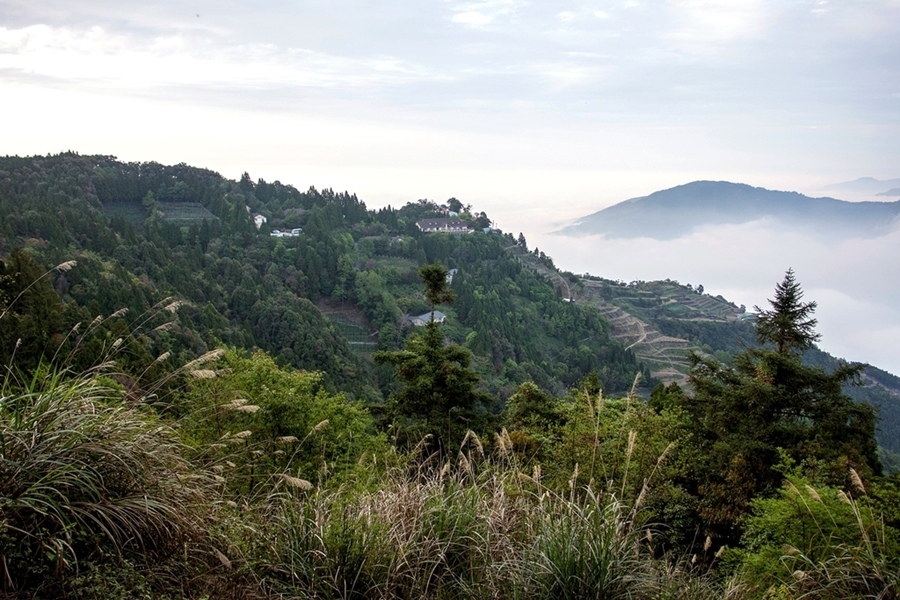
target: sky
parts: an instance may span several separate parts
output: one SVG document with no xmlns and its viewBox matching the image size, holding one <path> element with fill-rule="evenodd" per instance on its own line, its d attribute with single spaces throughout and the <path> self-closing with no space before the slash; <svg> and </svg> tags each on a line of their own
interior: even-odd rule
<svg viewBox="0 0 900 600">
<path fill-rule="evenodd" d="M 237 179 L 241 173 L 294 185 L 352 191 L 373 208 L 423 198 L 441 201 L 453 196 L 488 212 L 502 229 L 526 232 L 530 243 L 547 250 L 561 268 L 624 279 L 670 278 L 697 283 L 740 303 L 761 305 L 789 266 L 819 303 L 823 348 L 900 373 L 900 312 L 891 306 L 900 289 L 900 275 L 890 252 L 900 250 L 898 236 L 820 248 L 801 238 L 777 239 L 760 224 L 737 231 L 703 231 L 673 242 L 573 240 L 550 234 L 568 221 L 623 200 L 699 179 L 725 180 L 814 194 L 825 185 L 867 176 L 888 180 L 900 176 L 900 0 L 673 0 L 669 1 L 383 0 L 156 0 L 0 0 L 0 154 L 102 153 L 128 161 L 186 162 Z M 858 336 L 841 320 L 853 309 L 879 316 Z M 833 317 L 825 305 L 843 307 Z"/>
</svg>

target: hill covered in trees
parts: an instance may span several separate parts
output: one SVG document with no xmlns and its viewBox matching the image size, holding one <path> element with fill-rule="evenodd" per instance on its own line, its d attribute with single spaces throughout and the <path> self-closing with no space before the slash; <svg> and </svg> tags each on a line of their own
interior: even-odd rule
<svg viewBox="0 0 900 600">
<path fill-rule="evenodd" d="M 606 323 L 594 309 L 568 303 L 508 249 L 517 245 L 510 235 L 480 233 L 462 236 L 422 234 L 414 224 L 420 219 L 443 214 L 435 202 L 420 201 L 401 208 L 370 211 L 355 195 L 310 189 L 302 192 L 278 182 L 252 181 L 248 175 L 235 183 L 207 170 L 182 165 L 126 164 L 109 157 L 66 155 L 42 158 L 7 158 L 0 160 L 0 253 L 24 249 L 12 258 L 12 269 L 27 255 L 43 266 L 75 260 L 78 266 L 53 278 L 67 313 L 41 322 L 49 329 L 42 336 L 63 335 L 72 324 L 127 309 L 131 324 L 150 319 L 143 328 L 148 348 L 158 353 L 168 351 L 175 361 L 207 351 L 219 343 L 266 350 L 283 365 L 324 372 L 330 386 L 378 403 L 387 384 L 367 357 L 375 349 L 396 349 L 411 329 L 405 316 L 422 314 L 428 306 L 418 287 L 418 266 L 435 260 L 456 271 L 452 285 L 458 300 L 448 311 L 447 337 L 473 350 L 488 390 L 507 398 L 519 383 L 530 381 L 560 393 L 594 370 L 609 391 L 627 391 L 637 373 L 648 376 L 631 353 L 609 337 Z M 5 353 L 21 334 L 9 326 L 4 334 Z M 303 229 L 297 237 L 270 236 L 275 229 Z M 19 360 L 36 359 L 38 348 L 23 348 L 18 351 Z M 152 307 L 179 303 L 173 314 Z M 260 230 L 254 226 L 254 214 L 266 217 Z"/>
<path fill-rule="evenodd" d="M 189 165 L 125 164 L 110 157 L 69 155 L 0 159 L 0 503 L 2 594 L 12 597 L 369 598 L 706 598 L 896 597 L 900 563 L 897 477 L 885 477 L 875 438 L 876 411 L 846 394 L 858 378 L 891 397 L 892 376 L 815 353 L 815 309 L 789 270 L 759 316 L 678 282 L 618 282 L 557 271 L 550 257 L 528 248 L 526 238 L 489 230 L 489 217 L 451 198 L 443 206 L 427 200 L 371 211 L 353 194 L 293 188 L 244 176 L 237 182 Z M 453 211 L 476 231 L 468 234 L 424 233 L 415 223 Z"/>
</svg>

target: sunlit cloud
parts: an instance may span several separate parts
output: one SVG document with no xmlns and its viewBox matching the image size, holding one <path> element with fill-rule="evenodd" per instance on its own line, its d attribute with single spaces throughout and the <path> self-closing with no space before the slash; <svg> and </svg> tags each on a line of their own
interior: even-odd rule
<svg viewBox="0 0 900 600">
<path fill-rule="evenodd" d="M 303 48 L 283 48 L 267 43 L 227 45 L 210 45 L 201 40 L 178 34 L 142 39 L 109 32 L 99 27 L 82 30 L 37 25 L 16 30 L 0 27 L 0 67 L 8 78 L 39 76 L 101 87 L 127 89 L 179 85 L 183 86 L 224 85 L 240 88 L 280 88 L 299 86 L 322 88 L 337 87 L 359 88 L 441 78 L 432 75 L 423 67 L 396 57 L 342 57 Z"/>
<path fill-rule="evenodd" d="M 454 13 L 451 18 L 452 22 L 469 27 L 480 28 L 491 24 L 499 17 L 511 14 L 517 9 L 522 0 L 478 0 L 474 1 L 456 3 L 452 9 Z"/>
<path fill-rule="evenodd" d="M 451 21 L 464 25 L 478 27 L 489 24 L 493 19 L 493 17 L 477 11 L 466 11 L 454 14 L 451 18 Z"/>
<path fill-rule="evenodd" d="M 672 28 L 665 34 L 665 38 L 682 50 L 696 54 L 708 54 L 722 51 L 718 45 L 761 36 L 766 32 L 770 17 L 767 5 L 761 0 L 749 0 L 738 2 L 727 0 L 679 0 L 668 5 L 674 20 Z"/>
</svg>

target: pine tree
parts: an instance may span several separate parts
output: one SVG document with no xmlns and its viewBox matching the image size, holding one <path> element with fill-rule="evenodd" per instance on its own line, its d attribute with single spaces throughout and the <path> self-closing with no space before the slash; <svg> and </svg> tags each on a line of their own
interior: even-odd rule
<svg viewBox="0 0 900 600">
<path fill-rule="evenodd" d="M 814 332 L 818 321 L 811 317 L 817 306 L 816 302 L 802 303 L 803 293 L 794 276 L 793 269 L 788 269 L 782 282 L 776 285 L 774 300 L 768 300 L 772 310 L 762 310 L 758 306 L 754 307 L 758 314 L 756 329 L 758 341 L 763 344 L 768 343 L 774 344 L 779 354 L 791 352 L 802 352 L 812 346 L 822 337 Z"/>
<path fill-rule="evenodd" d="M 438 263 L 421 267 L 420 275 L 425 285 L 425 294 L 431 306 L 432 318 L 421 330 L 411 336 L 402 350 L 375 352 L 375 362 L 392 364 L 403 387 L 390 396 L 389 403 L 393 415 L 395 430 L 413 445 L 428 435 L 427 449 L 443 455 L 452 452 L 461 441 L 467 428 L 477 430 L 478 409 L 490 402 L 490 396 L 475 389 L 481 378 L 470 367 L 472 354 L 466 347 L 446 343 L 439 324 L 433 318 L 435 305 L 453 300 L 453 295 L 447 288 L 446 269 Z"/>
<path fill-rule="evenodd" d="M 750 349 L 735 356 L 732 366 L 726 366 L 709 356 L 693 355 L 690 376 L 693 394 L 675 401 L 689 415 L 695 442 L 693 486 L 698 498 L 698 509 L 705 531 L 720 543 L 736 543 L 753 498 L 775 494 L 784 476 L 776 467 L 786 457 L 807 469 L 810 477 L 830 485 L 843 485 L 850 466 L 864 477 L 881 472 L 875 435 L 876 413 L 871 405 L 854 403 L 843 391 L 843 385 L 857 381 L 865 365 L 848 363 L 829 373 L 801 362 L 801 354 L 821 337 L 814 331 L 816 302 L 802 302 L 802 291 L 790 269 L 777 287 L 771 311 L 761 311 L 756 333 L 761 343 L 775 346 Z"/>
</svg>

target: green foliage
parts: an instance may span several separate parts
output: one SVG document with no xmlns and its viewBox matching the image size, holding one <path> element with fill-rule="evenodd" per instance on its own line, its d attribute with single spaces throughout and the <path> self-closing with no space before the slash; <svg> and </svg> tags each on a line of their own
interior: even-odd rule
<svg viewBox="0 0 900 600">
<path fill-rule="evenodd" d="M 790 273 L 778 290 L 775 312 L 759 321 L 759 338 L 776 343 L 776 350 L 751 349 L 734 357 L 733 367 L 727 367 L 708 357 L 693 355 L 691 377 L 694 393 L 692 398 L 675 399 L 689 416 L 697 459 L 692 477 L 700 500 L 700 513 L 707 532 L 719 542 L 736 542 L 753 499 L 773 494 L 780 487 L 781 476 L 775 467 L 780 462 L 782 452 L 824 481 L 839 485 L 845 483 L 848 466 L 854 468 L 865 478 L 880 472 L 875 439 L 875 413 L 871 406 L 856 404 L 842 392 L 842 385 L 858 378 L 862 365 L 840 365 L 832 374 L 802 363 L 799 352 L 816 337 L 807 326 L 815 321 L 809 318 L 814 302 L 797 307 L 800 292 Z"/>
<path fill-rule="evenodd" d="M 294 371 L 278 367 L 270 357 L 258 351 L 247 358 L 232 350 L 223 354 L 218 363 L 186 372 L 191 378 L 185 399 L 173 407 L 180 419 L 180 431 L 190 439 L 200 460 L 226 480 L 230 489 L 251 496 L 263 483 L 275 481 L 290 486 L 300 480 L 322 484 L 356 478 L 366 462 L 366 457 L 383 455 L 386 450 L 384 437 L 375 432 L 371 416 L 362 406 L 340 395 L 330 394 L 322 388 L 322 377 L 320 373 Z"/>
<path fill-rule="evenodd" d="M 673 571 L 657 572 L 647 550 L 648 529 L 634 521 L 633 511 L 617 502 L 605 500 L 589 492 L 561 496 L 543 488 L 533 479 L 523 487 L 524 477 L 512 468 L 483 456 L 477 445 L 464 445 L 459 459 L 440 470 L 407 467 L 393 471 L 378 490 L 355 495 L 344 489 L 291 498 L 279 497 L 258 508 L 265 521 L 266 555 L 259 568 L 276 590 L 312 598 L 440 599 L 597 598 L 678 597 L 671 592 Z M 703 592 L 693 597 L 710 597 L 705 583 L 692 589 Z"/>
<path fill-rule="evenodd" d="M 616 498 L 633 506 L 649 520 L 667 524 L 669 541 L 679 543 L 692 534 L 692 503 L 678 483 L 688 469 L 680 448 L 686 445 L 688 434 L 679 411 L 670 409 L 659 414 L 637 398 L 607 400 L 601 396 L 593 397 L 578 391 L 567 405 L 566 424 L 562 430 L 560 443 L 554 445 L 552 458 L 545 467 L 546 477 L 557 488 L 575 483 Z"/>
<path fill-rule="evenodd" d="M 631 354 L 610 341 L 603 321 L 596 312 L 562 302 L 549 283 L 521 264 L 519 258 L 505 249 L 510 240 L 498 234 L 459 236 L 420 233 L 415 220 L 438 214 L 441 207 L 428 200 L 372 212 L 353 194 L 311 188 L 303 193 L 290 186 L 245 177 L 231 182 L 212 172 L 183 165 L 123 163 L 107 156 L 66 155 L 0 159 L 0 256 L 21 245 L 43 266 L 77 259 L 79 268 L 46 278 L 74 314 L 42 320 L 52 356 L 54 339 L 76 323 L 127 309 L 130 315 L 140 315 L 167 297 L 182 302 L 178 317 L 160 341 L 150 334 L 149 357 L 167 352 L 183 362 L 222 343 L 247 349 L 261 348 L 291 367 L 324 371 L 328 386 L 375 402 L 391 388 L 388 381 L 378 390 L 377 371 L 368 368 L 366 348 L 347 345 L 325 319 L 317 318 L 316 307 L 329 303 L 359 308 L 366 317 L 366 336 L 390 326 L 399 333 L 384 347 L 394 349 L 401 345 L 404 313 L 421 314 L 430 304 L 416 284 L 418 266 L 437 261 L 460 270 L 451 290 L 459 296 L 458 312 L 446 335 L 460 344 L 467 338 L 486 389 L 504 398 L 529 379 L 559 394 L 595 369 L 608 390 L 625 390 L 639 367 Z M 298 237 L 274 238 L 253 226 L 252 213 L 264 214 L 268 228 L 303 228 Z M 0 350 L 10 356 L 17 337 Z M 23 357 L 40 353 L 22 346 Z M 134 364 L 137 373 L 148 365 Z"/>
<path fill-rule="evenodd" d="M 765 310 L 755 307 L 758 314 L 756 330 L 760 343 L 773 343 L 778 353 L 800 352 L 812 346 L 821 336 L 815 333 L 816 320 L 811 317 L 817 306 L 815 302 L 801 303 L 803 295 L 801 288 L 794 278 L 793 270 L 789 269 L 786 273 L 783 281 L 776 285 L 774 300 L 769 300 L 772 310 Z"/>
<path fill-rule="evenodd" d="M 634 523 L 629 510 L 614 500 L 606 502 L 589 490 L 584 501 L 576 502 L 550 498 L 543 510 L 548 517 L 539 524 L 529 558 L 522 562 L 523 597 L 575 600 L 631 598 L 642 588 L 648 589 L 650 580 L 646 571 L 648 564 L 640 555 L 639 548 L 646 532 Z"/>
<path fill-rule="evenodd" d="M 182 457 L 181 448 L 172 429 L 154 419 L 146 410 L 123 403 L 123 392 L 90 375 L 68 378 L 63 373 L 51 373 L 35 379 L 27 389 L 19 390 L 4 386 L 0 400 L 0 546 L 5 588 L 58 590 L 82 565 L 105 564 L 114 571 L 121 565 L 139 565 L 145 569 L 154 569 L 186 552 L 200 563 L 204 561 L 197 544 L 209 539 L 204 525 L 211 499 L 211 475 L 196 470 Z"/>
<path fill-rule="evenodd" d="M 425 265 L 420 268 L 419 274 L 425 286 L 425 295 L 431 307 L 432 314 L 436 305 L 453 303 L 454 298 L 454 294 L 448 287 L 447 276 L 448 270 L 437 262 L 436 264 Z"/>
<path fill-rule="evenodd" d="M 897 530 L 887 526 L 860 489 L 854 490 L 861 495 L 857 499 L 837 488 L 812 484 L 796 472 L 788 477 L 776 496 L 752 501 L 753 515 L 748 521 L 743 538 L 743 549 L 732 552 L 728 559 L 738 565 L 738 578 L 754 597 L 772 597 L 773 592 L 787 597 L 844 598 L 881 598 L 896 597 L 900 551 Z"/>
<path fill-rule="evenodd" d="M 480 377 L 470 368 L 472 354 L 466 348 L 453 344 L 446 344 L 438 323 L 432 320 L 409 338 L 403 350 L 377 352 L 374 356 L 376 361 L 394 366 L 397 378 L 404 386 L 392 394 L 388 401 L 400 446 L 413 445 L 429 435 L 428 447 L 441 453 L 452 452 L 454 440 L 461 439 L 467 429 L 480 429 L 478 421 L 485 406 L 492 402 L 490 396 L 475 389 Z"/>
<path fill-rule="evenodd" d="M 424 265 L 419 271 L 432 311 L 432 317 L 418 333 L 412 334 L 403 350 L 378 352 L 374 356 L 376 362 L 393 365 L 403 387 L 393 393 L 389 399 L 395 432 L 401 445 L 415 444 L 424 439 L 428 448 L 442 455 L 453 452 L 453 441 L 461 438 L 467 429 L 483 430 L 478 422 L 479 414 L 491 401 L 491 397 L 475 389 L 480 377 L 470 368 L 471 352 L 462 346 L 445 343 L 439 324 L 433 319 L 435 303 L 452 301 L 453 296 L 447 289 L 447 270 L 439 264 Z"/>
<path fill-rule="evenodd" d="M 14 360 L 19 369 L 27 373 L 34 369 L 42 358 L 49 359 L 54 353 L 61 341 L 62 317 L 63 307 L 62 303 L 50 284 L 50 278 L 58 273 L 64 273 L 73 265 L 69 263 L 59 265 L 55 268 L 45 271 L 34 259 L 21 249 L 14 249 L 7 260 L 0 260 L 0 364 L 8 369 Z"/>
</svg>

